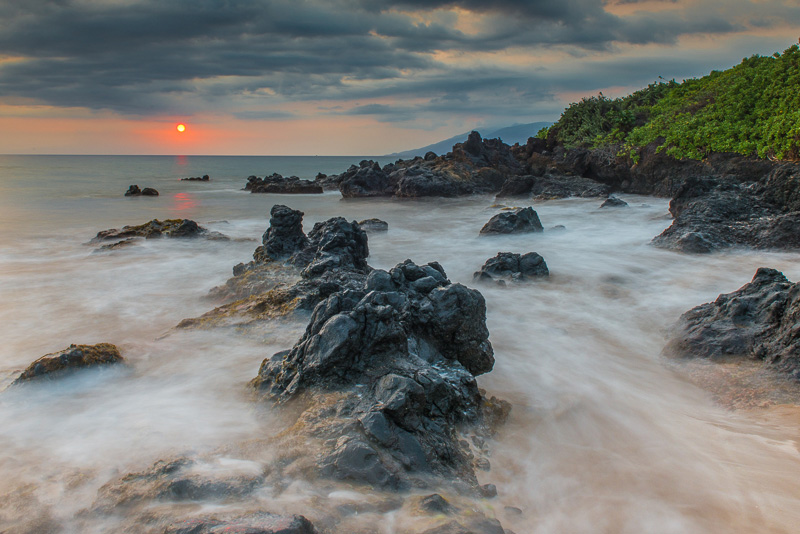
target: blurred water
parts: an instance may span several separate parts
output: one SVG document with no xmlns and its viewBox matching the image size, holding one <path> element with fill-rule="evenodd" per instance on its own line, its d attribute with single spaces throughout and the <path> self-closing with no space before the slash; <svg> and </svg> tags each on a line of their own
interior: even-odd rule
<svg viewBox="0 0 800 534">
<path fill-rule="evenodd" d="M 209 449 L 239 440 L 262 437 L 275 427 L 269 414 L 255 410 L 245 388 L 263 357 L 291 346 L 306 325 L 279 325 L 262 340 L 241 336 L 230 330 L 188 331 L 161 337 L 179 321 L 211 309 L 203 295 L 230 276 L 232 264 L 248 260 L 267 225 L 269 207 L 278 202 L 305 211 L 305 227 L 337 214 L 356 220 L 377 216 L 389 222 L 390 232 L 370 236 L 370 265 L 386 269 L 409 257 L 417 262 L 440 261 L 452 281 L 472 285 L 472 273 L 498 251 L 540 252 L 551 270 L 550 280 L 512 288 L 479 286 L 487 301 L 489 326 L 497 360 L 494 371 L 478 380 L 490 392 L 513 402 L 512 418 L 493 445 L 492 470 L 482 478 L 499 486 L 500 498 L 492 507 L 507 526 L 518 532 L 564 533 L 795 532 L 800 520 L 800 433 L 795 412 L 730 413 L 666 366 L 659 356 L 666 329 L 683 311 L 747 283 L 760 265 L 780 269 L 792 280 L 800 279 L 800 255 L 746 252 L 689 256 L 652 248 L 647 242 L 670 223 L 665 199 L 627 196 L 628 209 L 600 210 L 597 200 L 572 199 L 533 204 L 546 228 L 564 224 L 565 230 L 514 236 L 478 237 L 478 230 L 497 210 L 491 197 L 402 201 L 383 199 L 341 201 L 338 194 L 300 196 L 252 195 L 241 191 L 247 175 L 277 172 L 311 178 L 318 172 L 339 172 L 362 158 L 185 157 L 13 157 L 0 157 L 0 385 L 4 385 L 33 359 L 73 343 L 111 342 L 119 346 L 129 365 L 0 392 L 0 496 L 22 493 L 70 529 L 70 519 L 93 502 L 97 488 L 115 474 L 141 468 L 167 455 Z M 254 241 L 213 242 L 154 240 L 108 254 L 94 254 L 84 243 L 101 229 L 183 216 L 230 236 Z M 159 188 L 158 198 L 123 198 L 129 184 Z M 179 177 L 211 174 L 211 183 L 178 182 Z M 522 508 L 523 515 L 503 517 L 504 505 Z"/>
</svg>

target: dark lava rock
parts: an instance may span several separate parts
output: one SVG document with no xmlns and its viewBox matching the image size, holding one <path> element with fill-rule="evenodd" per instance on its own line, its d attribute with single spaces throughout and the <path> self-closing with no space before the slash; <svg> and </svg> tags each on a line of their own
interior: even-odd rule
<svg viewBox="0 0 800 534">
<path fill-rule="evenodd" d="M 602 204 L 599 208 L 615 208 L 628 207 L 628 203 L 618 198 L 613 196 L 609 196 Z"/>
<path fill-rule="evenodd" d="M 210 179 L 209 175 L 204 175 L 201 177 L 193 177 L 181 178 L 180 181 L 200 181 L 205 182 L 210 181 Z"/>
<path fill-rule="evenodd" d="M 423 158 L 418 157 L 411 160 L 400 160 L 382 167 L 375 161 L 362 161 L 358 166 L 354 165 L 343 173 L 334 177 L 326 177 L 326 181 L 338 182 L 341 195 L 346 198 L 388 196 L 413 198 L 434 196 L 449 197 L 477 193 L 497 192 L 508 177 L 519 173 L 520 165 L 511 152 L 509 147 L 497 139 L 483 140 L 478 132 L 472 132 L 465 143 L 456 144 L 451 152 L 443 156 L 437 156 L 431 152 Z"/>
<path fill-rule="evenodd" d="M 480 230 L 480 234 L 505 234 L 518 233 L 541 232 L 543 228 L 536 212 L 530 207 L 525 207 L 504 211 L 492 217 Z"/>
<path fill-rule="evenodd" d="M 126 239 L 134 237 L 155 238 L 165 237 L 176 238 L 190 238 L 201 237 L 216 240 L 225 240 L 229 238 L 218 232 L 212 232 L 200 226 L 194 221 L 187 219 L 170 219 L 162 221 L 155 219 L 147 223 L 136 226 L 125 226 L 121 229 L 112 229 L 100 231 L 89 243 L 97 243 L 105 241 Z"/>
<path fill-rule="evenodd" d="M 269 259 L 276 260 L 285 259 L 308 246 L 308 239 L 303 231 L 302 222 L 304 213 L 298 210 L 294 210 L 284 205 L 274 205 L 270 211 L 270 225 L 262 237 L 263 246 L 256 250 L 255 256 L 262 261 Z"/>
<path fill-rule="evenodd" d="M 370 218 L 358 222 L 358 224 L 365 232 L 372 233 L 387 232 L 389 228 L 388 222 L 375 218 Z"/>
<path fill-rule="evenodd" d="M 686 180 L 670 203 L 670 211 L 674 218 L 673 224 L 653 240 L 653 244 L 659 247 L 694 253 L 705 253 L 734 246 L 747 246 L 757 248 L 800 248 L 800 215 L 792 213 L 784 214 L 776 207 L 764 201 L 757 184 L 745 185 L 710 178 Z"/>
<path fill-rule="evenodd" d="M 421 534 L 507 534 L 498 520 L 482 517 L 483 518 L 473 520 L 466 523 L 466 525 L 456 521 L 451 521 L 443 525 L 426 530 Z"/>
<path fill-rule="evenodd" d="M 388 271 L 371 270 L 363 289 L 336 291 L 316 306 L 305 334 L 292 349 L 265 359 L 252 385 L 275 403 L 314 401 L 302 418 L 305 422 L 302 428 L 313 428 L 314 437 L 324 441 L 316 467 L 323 476 L 386 488 L 425 487 L 425 478 L 435 474 L 450 479 L 457 477 L 477 488 L 468 445 L 459 439 L 457 427 L 488 428 L 490 405 L 495 407 L 496 420 L 506 416 L 508 408 L 499 401 L 486 399 L 478 389 L 474 376 L 490 371 L 495 361 L 485 322 L 485 302 L 479 292 L 450 282 L 439 264 L 417 265 L 408 260 Z"/>
<path fill-rule="evenodd" d="M 494 257 L 486 261 L 479 271 L 475 272 L 473 278 L 482 281 L 495 281 L 508 280 L 517 282 L 533 278 L 549 277 L 549 271 L 543 258 L 538 253 L 532 252 L 523 255 L 507 252 L 500 252 Z"/>
<path fill-rule="evenodd" d="M 124 195 L 125 196 L 157 196 L 159 195 L 158 191 L 152 188 L 147 187 L 142 190 L 138 185 L 131 185 Z"/>
<path fill-rule="evenodd" d="M 35 379 L 56 377 L 78 369 L 123 362 L 123 358 L 115 344 L 101 343 L 94 345 L 71 345 L 62 351 L 45 355 L 30 364 L 15 380 L 12 384 L 18 384 Z"/>
<path fill-rule="evenodd" d="M 317 183 L 307 180 L 302 180 L 295 176 L 287 177 L 275 173 L 262 179 L 255 176 L 248 177 L 248 181 L 244 189 L 255 193 L 294 194 L 319 194 L 323 193 L 323 187 Z"/>
<path fill-rule="evenodd" d="M 316 534 L 314 527 L 305 517 L 297 515 L 291 516 L 280 516 L 263 512 L 233 519 L 199 518 L 191 519 L 172 524 L 165 529 L 165 534 L 293 534 Z"/>
<path fill-rule="evenodd" d="M 752 281 L 733 293 L 720 295 L 714 302 L 703 304 L 683 314 L 672 332 L 671 338 L 665 348 L 665 353 L 672 356 L 707 358 L 714 360 L 734 358 L 760 359 L 800 381 L 800 330 L 797 326 L 800 322 L 800 285 L 789 282 L 782 273 L 773 269 L 759 268 Z"/>
</svg>

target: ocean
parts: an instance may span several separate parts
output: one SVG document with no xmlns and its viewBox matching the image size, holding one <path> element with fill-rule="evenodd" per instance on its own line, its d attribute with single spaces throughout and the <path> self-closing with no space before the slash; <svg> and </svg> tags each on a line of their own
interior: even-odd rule
<svg viewBox="0 0 800 534">
<path fill-rule="evenodd" d="M 657 249 L 648 242 L 670 224 L 667 199 L 620 194 L 630 208 L 600 211 L 598 199 L 567 199 L 532 203 L 546 230 L 560 224 L 566 229 L 522 236 L 478 237 L 478 230 L 498 209 L 492 196 L 423 200 L 342 199 L 337 192 L 302 196 L 253 194 L 243 191 L 247 176 L 277 173 L 311 179 L 318 173 L 339 173 L 363 157 L 0 156 L 0 391 L 33 360 L 72 344 L 115 343 L 128 364 L 0 392 L 0 532 L 121 532 L 125 517 L 86 518 L 101 486 L 118 475 L 144 469 L 163 457 L 212 451 L 221 470 L 264 468 L 221 453 L 229 443 L 260 439 L 279 429 L 275 412 L 255 406 L 246 386 L 264 358 L 292 346 L 306 328 L 302 321 L 267 324 L 255 335 L 224 329 L 177 331 L 173 327 L 184 318 L 199 316 L 218 304 L 208 298 L 209 290 L 225 282 L 235 264 L 248 261 L 268 225 L 270 207 L 280 203 L 305 212 L 304 227 L 337 215 L 357 220 L 376 216 L 389 222 L 389 233 L 370 235 L 370 265 L 387 269 L 408 258 L 420 263 L 438 260 L 452 281 L 478 288 L 486 298 L 488 325 L 497 362 L 493 371 L 478 378 L 481 388 L 512 403 L 511 417 L 492 443 L 491 469 L 480 480 L 497 484 L 499 497 L 475 505 L 517 533 L 710 533 L 795 532 L 800 520 L 800 412 L 777 395 L 769 406 L 734 410 L 690 378 L 736 372 L 727 367 L 689 371 L 660 356 L 667 330 L 684 311 L 745 285 L 761 265 L 782 270 L 791 281 L 800 279 L 800 254 L 741 251 L 695 256 Z M 156 219 L 188 218 L 234 239 L 229 241 L 149 240 L 124 249 L 96 254 L 87 243 L 98 231 Z M 472 273 L 499 251 L 541 253 L 551 272 L 550 280 L 515 287 L 474 285 Z M 254 497 L 263 510 L 298 513 L 309 499 L 359 500 L 358 487 L 346 494 L 326 494 L 312 485 L 299 484 L 284 491 L 262 492 Z M 397 533 L 395 511 L 363 514 L 363 532 Z M 123 197 L 130 184 L 158 189 L 160 197 Z M 209 174 L 211 182 L 180 182 L 179 178 Z"/>
</svg>

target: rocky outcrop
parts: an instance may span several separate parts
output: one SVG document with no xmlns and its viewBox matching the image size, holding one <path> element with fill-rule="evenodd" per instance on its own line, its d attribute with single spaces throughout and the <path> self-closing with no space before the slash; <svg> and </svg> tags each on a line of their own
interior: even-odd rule
<svg viewBox="0 0 800 534">
<path fill-rule="evenodd" d="M 250 176 L 244 190 L 248 190 L 252 193 L 295 194 L 319 194 L 323 193 L 323 187 L 317 183 L 307 180 L 302 180 L 296 176 L 285 177 L 274 172 L 273 174 L 262 179 L 255 176 Z"/>
<path fill-rule="evenodd" d="M 430 152 L 423 158 L 419 157 L 409 160 L 400 160 L 382 167 L 375 161 L 362 161 L 358 166 L 354 165 L 340 175 L 325 178 L 339 183 L 339 189 L 343 197 L 384 197 L 388 196 L 412 198 L 433 196 L 450 197 L 478 193 L 497 192 L 508 177 L 519 173 L 520 165 L 512 154 L 509 147 L 497 139 L 483 140 L 478 132 L 472 132 L 466 142 L 455 145 L 450 153 L 440 157 Z"/>
<path fill-rule="evenodd" d="M 93 244 L 109 241 L 120 241 L 138 237 L 142 237 L 147 239 L 164 237 L 173 238 L 202 238 L 216 240 L 228 240 L 229 238 L 223 234 L 205 229 L 192 220 L 186 219 L 168 219 L 162 221 L 155 219 L 144 224 L 135 226 L 125 226 L 121 229 L 112 229 L 101 231 L 89 242 Z"/>
<path fill-rule="evenodd" d="M 751 282 L 734 292 L 720 295 L 714 302 L 701 305 L 683 314 L 671 333 L 670 339 L 664 350 L 666 354 L 673 356 L 717 360 L 726 360 L 738 358 L 760 360 L 800 381 L 800 331 L 797 327 L 800 322 L 800 285 L 789 282 L 782 273 L 773 269 L 759 268 Z"/>
<path fill-rule="evenodd" d="M 693 253 L 704 253 L 735 246 L 744 246 L 761 249 L 791 249 L 800 248 L 800 212 L 786 212 L 767 201 L 769 197 L 762 184 L 740 184 L 708 178 L 704 179 L 689 179 L 683 184 L 670 203 L 670 211 L 674 218 L 673 224 L 653 240 L 655 246 Z"/>
<path fill-rule="evenodd" d="M 158 191 L 152 188 L 147 187 L 141 190 L 138 185 L 130 185 L 128 190 L 125 192 L 124 196 L 128 197 L 133 196 L 159 196 Z"/>
<path fill-rule="evenodd" d="M 181 178 L 180 181 L 195 181 L 206 182 L 210 181 L 210 177 L 206 174 L 201 177 L 191 177 Z"/>
<path fill-rule="evenodd" d="M 70 345 L 67 349 L 43 356 L 32 363 L 15 379 L 12 385 L 44 378 L 55 378 L 79 369 L 99 366 L 123 362 L 123 358 L 115 345 L 107 343 L 100 343 L 95 345 Z"/>
<path fill-rule="evenodd" d="M 507 252 L 500 252 L 493 258 L 487 260 L 478 272 L 474 272 L 473 279 L 477 281 L 493 281 L 505 285 L 506 281 L 520 282 L 549 276 L 549 271 L 543 257 L 534 251 L 523 255 Z"/>
<path fill-rule="evenodd" d="M 439 264 L 416 265 L 409 260 L 388 271 L 372 270 L 361 290 L 336 291 L 316 306 L 305 334 L 292 348 L 265 359 L 251 385 L 276 404 L 295 402 L 311 404 L 294 428 L 307 439 L 316 441 L 321 450 L 315 461 L 317 470 L 325 477 L 387 488 L 403 488 L 426 485 L 430 476 L 456 477 L 477 488 L 472 453 L 459 438 L 458 428 L 464 425 L 487 433 L 491 417 L 503 418 L 508 406 L 493 399 L 486 399 L 477 387 L 475 376 L 490 371 L 495 361 L 485 322 L 485 302 L 479 292 L 450 282 Z"/>
<path fill-rule="evenodd" d="M 389 226 L 387 222 L 380 219 L 375 218 L 372 218 L 359 221 L 358 224 L 362 229 L 368 233 L 377 233 L 386 232 L 389 230 Z"/>
<path fill-rule="evenodd" d="M 298 210 L 293 210 L 285 205 L 274 205 L 270 211 L 269 227 L 262 237 L 262 246 L 257 249 L 254 256 L 257 261 L 280 260 L 286 259 L 308 246 L 308 239 L 303 231 L 302 222 L 304 213 Z"/>
<path fill-rule="evenodd" d="M 484 235 L 541 232 L 544 230 L 536 212 L 530 207 L 520 208 L 508 209 L 493 216 L 480 230 L 480 234 Z"/>
</svg>

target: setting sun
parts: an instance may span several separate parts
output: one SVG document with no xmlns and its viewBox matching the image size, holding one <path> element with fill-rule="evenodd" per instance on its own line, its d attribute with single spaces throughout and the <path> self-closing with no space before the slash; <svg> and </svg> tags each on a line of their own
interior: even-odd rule
<svg viewBox="0 0 800 534">
<path fill-rule="evenodd" d="M 183 132 L 186 130 L 186 126 L 183 124 L 178 124 L 177 127 L 176 126 L 178 132 Z"/>
</svg>

